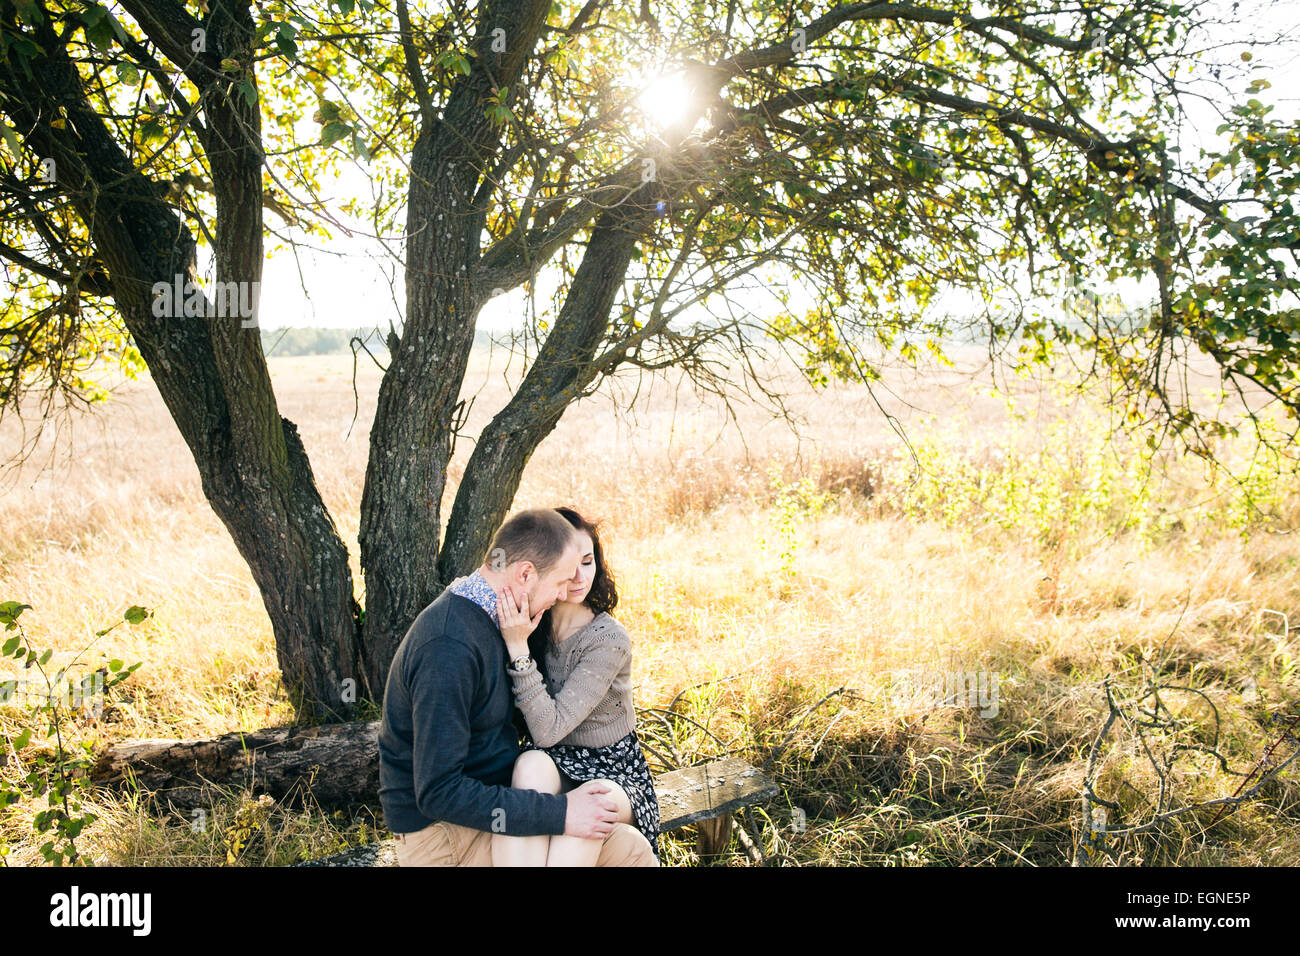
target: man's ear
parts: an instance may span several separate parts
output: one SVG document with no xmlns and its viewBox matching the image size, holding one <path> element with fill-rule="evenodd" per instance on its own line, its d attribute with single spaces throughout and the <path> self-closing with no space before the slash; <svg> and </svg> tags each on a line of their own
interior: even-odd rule
<svg viewBox="0 0 1300 956">
<path fill-rule="evenodd" d="M 524 560 L 519 562 L 516 566 L 515 576 L 516 582 L 521 586 L 525 586 L 532 576 L 536 574 L 535 566 L 529 561 Z"/>
</svg>

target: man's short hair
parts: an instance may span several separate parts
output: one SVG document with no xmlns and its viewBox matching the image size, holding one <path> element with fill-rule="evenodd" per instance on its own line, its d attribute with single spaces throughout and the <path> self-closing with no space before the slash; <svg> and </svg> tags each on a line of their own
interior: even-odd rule
<svg viewBox="0 0 1300 956">
<path fill-rule="evenodd" d="M 571 546 L 575 537 L 575 529 L 563 516 L 553 509 L 531 509 L 518 512 L 507 519 L 493 537 L 485 563 L 494 570 L 503 571 L 510 565 L 526 560 L 531 562 L 539 574 L 547 574 Z"/>
</svg>

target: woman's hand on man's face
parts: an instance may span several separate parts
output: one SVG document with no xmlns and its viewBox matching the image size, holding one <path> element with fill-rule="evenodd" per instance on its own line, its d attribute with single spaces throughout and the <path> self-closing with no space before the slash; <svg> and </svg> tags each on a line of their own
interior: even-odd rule
<svg viewBox="0 0 1300 956">
<path fill-rule="evenodd" d="M 530 617 L 528 596 L 525 592 L 516 600 L 513 589 L 508 585 L 497 591 L 499 629 L 512 657 L 528 655 L 527 639 L 539 623 L 544 611 L 539 612 L 535 618 Z"/>
</svg>

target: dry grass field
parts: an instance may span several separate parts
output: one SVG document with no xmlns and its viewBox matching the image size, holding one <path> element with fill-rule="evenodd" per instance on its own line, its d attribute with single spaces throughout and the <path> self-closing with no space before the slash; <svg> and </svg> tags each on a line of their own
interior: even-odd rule
<svg viewBox="0 0 1300 956">
<path fill-rule="evenodd" d="M 772 365 L 797 424 L 775 420 L 759 406 L 736 404 L 733 422 L 718 399 L 672 379 L 619 379 L 571 410 L 531 458 L 515 508 L 567 504 L 604 523 L 606 551 L 620 586 L 619 618 L 635 638 L 634 678 L 644 740 L 667 759 L 692 761 L 733 751 L 768 769 L 785 793 L 753 816 L 766 851 L 789 865 L 1068 865 L 1076 854 L 1089 758 L 1113 700 L 1119 715 L 1095 751 L 1095 793 L 1111 803 L 1109 832 L 1097 861 L 1109 865 L 1300 865 L 1300 792 L 1293 763 L 1267 781 L 1247 804 L 1221 816 L 1193 805 L 1232 795 L 1297 710 L 1297 636 L 1288 619 L 1300 612 L 1296 477 L 1255 470 L 1245 487 L 1208 479 L 1194 460 L 1165 453 L 1148 466 L 1095 400 L 1073 400 L 1033 378 L 997 378 L 1015 403 L 993 396 L 990 373 L 891 372 L 874 399 L 864 386 L 809 390 L 781 362 Z M 54 648 L 56 667 L 136 604 L 153 610 L 149 620 L 105 634 L 87 654 L 143 664 L 112 693 L 101 721 L 77 723 L 78 740 L 205 736 L 288 723 L 269 624 L 249 572 L 201 493 L 196 467 L 150 382 L 121 382 L 113 399 L 5 478 L 0 507 L 0 600 L 31 604 L 21 619 L 31 646 Z M 213 807 L 209 827 L 150 815 L 135 795 L 90 794 L 85 805 L 97 816 L 76 842 L 97 863 L 225 865 L 231 823 L 252 815 L 264 824 L 235 863 L 282 864 L 382 835 L 378 804 L 354 815 L 256 804 L 235 793 Z M 350 547 L 360 592 L 355 532 L 379 370 L 361 365 L 355 427 L 350 357 L 269 360 L 283 415 L 298 423 L 325 500 Z M 469 436 L 504 402 L 520 370 L 498 354 L 475 354 L 464 395 L 474 395 Z M 43 864 L 34 824 L 43 796 L 0 810 L 0 839 L 9 865 Z M 24 749 L 6 744 L 5 778 L 16 783 L 35 766 L 45 738 L 38 732 Z M 946 695 L 955 674 L 977 674 L 996 702 Z M 664 839 L 666 864 L 695 862 L 690 833 Z M 28 720 L 16 699 L 0 707 L 7 742 Z M 472 446 L 457 447 L 444 514 Z M 6 448 L 17 448 L 23 433 L 12 419 L 0 425 Z M 905 432 L 922 467 L 916 468 L 881 409 Z M 1222 453 L 1243 466 L 1251 448 L 1244 438 Z M 1273 750 L 1274 767 L 1297 750 L 1294 737 Z"/>
</svg>

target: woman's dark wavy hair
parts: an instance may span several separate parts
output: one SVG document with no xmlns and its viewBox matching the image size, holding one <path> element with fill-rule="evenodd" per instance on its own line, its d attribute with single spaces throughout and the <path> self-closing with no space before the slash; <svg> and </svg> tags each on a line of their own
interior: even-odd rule
<svg viewBox="0 0 1300 956">
<path fill-rule="evenodd" d="M 589 535 L 592 540 L 592 550 L 596 571 L 591 587 L 583 603 L 595 613 L 612 612 L 619 602 L 614 574 L 606 562 L 599 536 L 597 524 L 590 522 L 575 510 L 567 507 L 556 507 L 555 511 L 562 515 L 574 528 Z M 544 653 L 550 640 L 552 611 L 548 608 L 528 642 L 530 654 L 545 677 Z"/>
</svg>

